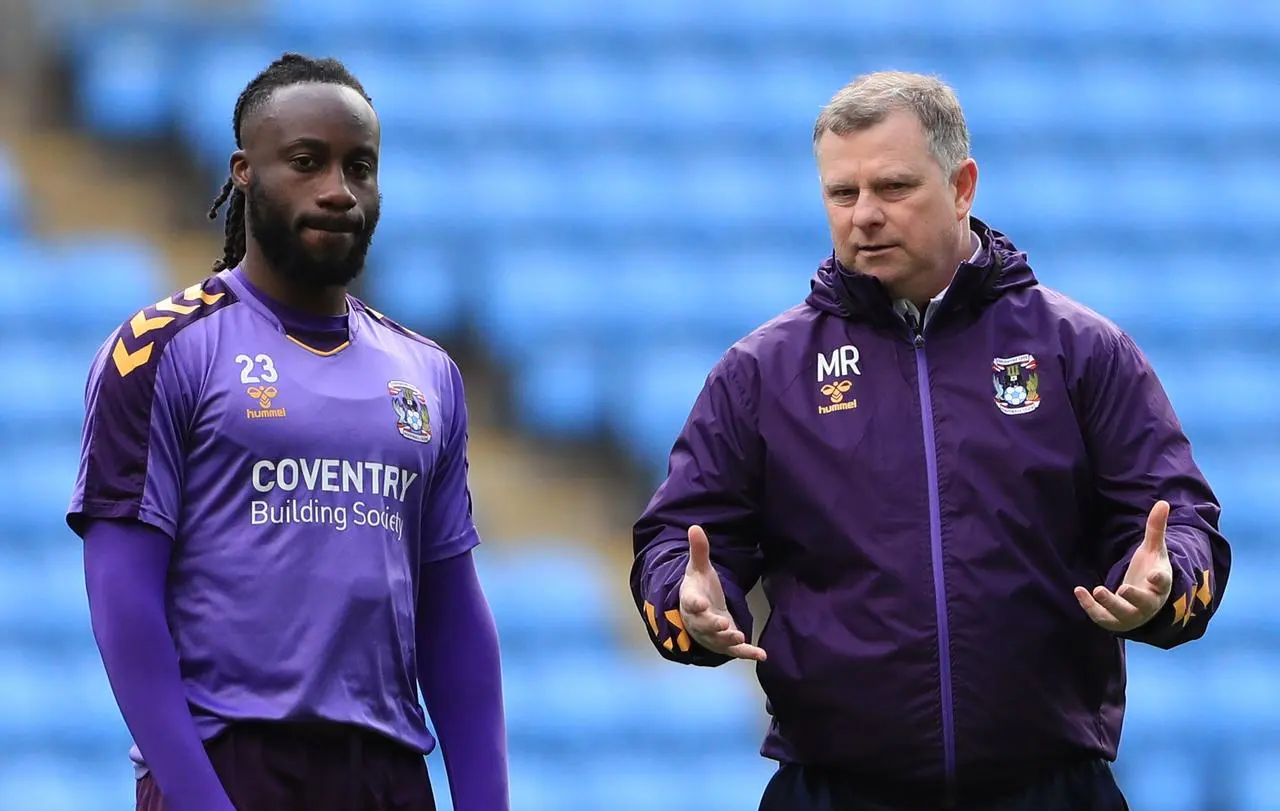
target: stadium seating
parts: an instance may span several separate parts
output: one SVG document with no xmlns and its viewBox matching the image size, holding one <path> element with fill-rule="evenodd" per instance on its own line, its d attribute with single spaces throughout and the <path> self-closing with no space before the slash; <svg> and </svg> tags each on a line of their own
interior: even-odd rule
<svg viewBox="0 0 1280 811">
<path fill-rule="evenodd" d="M 829 250 L 808 140 L 814 114 L 840 83 L 861 70 L 891 67 L 937 72 L 955 85 L 968 112 L 981 173 L 977 212 L 1027 248 L 1040 277 L 1128 328 L 1151 357 L 1226 508 L 1224 527 L 1237 546 L 1234 581 L 1210 639 L 1170 653 L 1130 645 L 1130 706 L 1118 770 L 1136 809 L 1244 811 L 1275 807 L 1280 623 L 1269 599 L 1279 568 L 1268 509 L 1279 489 L 1280 322 L 1273 242 L 1280 117 L 1271 101 L 1280 64 L 1280 7 L 1270 3 L 930 1 L 905 13 L 888 0 L 847 5 L 667 0 L 463 0 L 351 4 L 345 0 L 261 0 L 252 22 L 184 15 L 158 0 L 113 17 L 64 0 L 37 4 L 45 29 L 62 43 L 71 69 L 80 126 L 103 140 L 178 138 L 215 189 L 225 175 L 235 95 L 260 67 L 287 48 L 342 56 L 363 79 L 384 121 L 384 214 L 365 291 L 374 305 L 428 333 L 477 335 L 508 377 L 518 427 L 547 438 L 614 441 L 654 480 L 709 368 L 732 342 L 808 293 L 807 276 Z M 122 759 L 128 743 L 96 663 L 76 571 L 78 548 L 59 519 L 75 467 L 84 370 L 107 327 L 168 285 L 153 251 L 126 238 L 48 245 L 29 237 L 18 174 L 0 153 L 0 339 L 7 350 L 0 358 L 0 470 L 22 471 L 0 494 L 0 803 L 50 811 L 126 808 L 132 792 Z M 675 668 L 619 646 L 594 561 L 530 539 L 536 555 L 481 558 L 507 653 L 514 809 L 726 810 L 754 807 L 769 766 L 756 756 L 761 720 L 739 673 Z M 600 617 L 587 628 L 565 617 Z"/>
</svg>

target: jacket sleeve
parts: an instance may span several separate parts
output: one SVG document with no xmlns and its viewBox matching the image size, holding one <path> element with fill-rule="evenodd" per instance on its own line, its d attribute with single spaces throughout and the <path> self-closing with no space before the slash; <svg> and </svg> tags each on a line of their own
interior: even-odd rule
<svg viewBox="0 0 1280 811">
<path fill-rule="evenodd" d="M 1101 565 L 1107 569 L 1106 586 L 1114 591 L 1122 582 L 1132 556 L 1144 538 L 1146 518 L 1156 501 L 1163 499 L 1171 505 L 1166 539 L 1173 571 L 1173 584 L 1168 603 L 1148 623 L 1123 636 L 1132 640 L 1167 649 L 1202 637 L 1225 592 L 1231 564 L 1231 549 L 1219 529 L 1220 503 L 1194 460 L 1191 445 L 1151 364 L 1130 337 L 1116 329 L 1103 337 L 1089 359 L 1084 381 L 1083 426 L 1098 497 Z"/>
<path fill-rule="evenodd" d="M 755 535 L 757 529 L 762 445 L 756 425 L 752 386 L 746 385 L 748 361 L 732 349 L 711 371 L 669 456 L 668 474 L 633 527 L 634 559 L 630 574 L 630 590 L 656 648 L 664 658 L 684 664 L 715 667 L 731 659 L 698 646 L 682 628 L 679 610 L 679 588 L 688 559 L 688 527 L 697 524 L 705 530 L 709 539 L 712 563 L 720 576 L 730 614 L 749 641 L 752 637 L 752 619 L 745 597 L 760 577 L 761 556 Z"/>
</svg>

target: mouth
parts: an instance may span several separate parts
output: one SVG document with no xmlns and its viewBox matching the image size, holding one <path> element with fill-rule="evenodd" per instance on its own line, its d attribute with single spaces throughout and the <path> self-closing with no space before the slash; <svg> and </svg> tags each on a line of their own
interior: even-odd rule
<svg viewBox="0 0 1280 811">
<path fill-rule="evenodd" d="M 891 244 L 883 244 L 881 245 L 863 245 L 858 247 L 858 253 L 864 255 L 873 256 L 880 255 L 896 247 Z"/>
<path fill-rule="evenodd" d="M 354 221 L 348 220 L 318 221 L 310 221 L 303 224 L 303 229 L 329 234 L 354 234 L 358 232 L 360 228 L 360 223 Z"/>
</svg>

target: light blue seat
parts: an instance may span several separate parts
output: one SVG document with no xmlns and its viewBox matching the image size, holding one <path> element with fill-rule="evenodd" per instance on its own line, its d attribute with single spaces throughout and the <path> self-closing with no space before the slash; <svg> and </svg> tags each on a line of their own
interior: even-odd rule
<svg viewBox="0 0 1280 811">
<path fill-rule="evenodd" d="M 222 178 L 229 172 L 228 161 L 236 147 L 233 126 L 233 113 L 238 96 L 253 78 L 285 50 L 283 43 L 271 37 L 254 38 L 241 35 L 233 38 L 222 37 L 193 45 L 183 56 L 180 82 L 185 91 L 177 95 L 175 113 L 178 129 L 192 151 L 200 167 L 215 177 Z"/>
<path fill-rule="evenodd" d="M 630 451 L 650 476 L 660 476 L 665 472 L 669 453 L 693 406 L 710 371 L 723 355 L 726 347 L 709 341 L 681 344 L 654 344 L 635 351 L 616 367 L 608 390 L 614 394 L 616 404 L 610 407 L 610 423 L 621 444 Z"/>
<path fill-rule="evenodd" d="M 0 639 L 25 640 L 31 644 L 43 643 L 53 645 L 93 645 L 85 590 L 81 547 L 79 541 L 68 532 L 58 537 L 50 537 L 44 542 L 62 544 L 56 547 L 0 553 L 3 571 L 0 575 Z"/>
<path fill-rule="evenodd" d="M 1178 742 L 1176 746 L 1165 745 L 1136 749 L 1121 758 L 1114 768 L 1116 780 L 1133 809 L 1160 809 L 1164 811 L 1201 811 L 1211 799 L 1211 788 L 1209 762 L 1205 758 L 1207 743 L 1196 739 L 1195 735 L 1185 732 L 1182 736 L 1173 739 Z"/>
<path fill-rule="evenodd" d="M 1268 811 L 1277 807 L 1277 800 L 1280 796 L 1280 747 L 1276 746 L 1274 736 L 1255 741 L 1254 746 L 1242 747 L 1239 753 L 1239 760 L 1235 765 L 1237 780 L 1231 793 L 1236 802 L 1234 807 L 1248 811 Z"/>
<path fill-rule="evenodd" d="M 61 439 L 78 438 L 84 414 L 84 390 L 95 347 L 87 343 L 78 346 L 54 343 L 37 333 L 24 333 L 5 340 L 5 352 L 0 353 L 0 373 L 9 383 L 0 393 L 0 441 L 22 438 L 37 439 L 53 436 Z"/>
<path fill-rule="evenodd" d="M 1219 733 L 1223 740 L 1265 740 L 1272 737 L 1280 726 L 1280 701 L 1275 694 L 1275 684 L 1280 675 L 1280 659 L 1270 650 L 1257 647 L 1256 643 L 1245 642 L 1242 646 L 1220 651 L 1214 658 L 1206 682 L 1204 717 L 1198 719 L 1199 729 L 1211 729 L 1214 724 L 1220 725 Z M 1229 585 L 1224 602 L 1224 611 L 1231 598 Z M 1186 719 L 1190 725 L 1195 714 L 1189 714 Z"/>
<path fill-rule="evenodd" d="M 127 752 L 128 738 L 100 661 L 91 648 L 70 659 L 55 658 L 33 650 L 9 649 L 0 661 L 0 747 L 22 746 L 30 749 L 40 743 L 49 746 L 123 746 L 122 753 Z"/>
<path fill-rule="evenodd" d="M 587 337 L 575 341 L 570 339 L 532 341 L 521 352 L 526 356 L 512 372 L 509 382 L 511 390 L 510 408 L 517 424 L 547 437 L 574 439 L 589 439 L 597 435 L 603 424 L 611 397 L 608 387 L 609 355 Z"/>
<path fill-rule="evenodd" d="M 531 539 L 514 545 L 527 546 L 528 552 L 482 549 L 476 556 L 478 570 L 505 644 L 523 649 L 567 651 L 577 648 L 609 649 L 614 642 L 612 619 L 618 595 L 608 572 L 587 548 Z"/>
<path fill-rule="evenodd" d="M 162 256 L 157 248 L 140 239 L 127 235 L 89 235 L 61 241 L 50 246 L 47 256 L 50 266 L 31 301 L 31 313 L 41 319 L 47 330 L 50 320 L 57 324 L 58 334 L 97 344 L 140 310 L 172 292 Z"/>
<path fill-rule="evenodd" d="M 1131 753 L 1140 753 L 1155 743 L 1172 739 L 1182 740 L 1190 722 L 1179 713 L 1170 712 L 1170 707 L 1190 707 L 1202 692 L 1207 673 L 1193 661 L 1189 664 L 1173 661 L 1187 658 L 1182 650 L 1175 656 L 1138 643 L 1127 643 L 1126 648 L 1126 705 L 1120 757 L 1125 759 Z"/>
<path fill-rule="evenodd" d="M 448 334 L 459 330 L 466 315 L 463 286 L 466 279 L 462 268 L 456 267 L 451 256 L 429 244 L 403 239 L 386 243 L 375 242 L 369 257 L 369 267 L 362 277 L 363 294 L 370 305 L 393 319 L 434 340 L 439 332 Z"/>
<path fill-rule="evenodd" d="M 170 31 L 163 26 L 122 23 L 105 23 L 97 35 L 82 37 L 75 59 L 78 111 L 81 123 L 97 136 L 112 139 L 156 139 L 162 135 L 171 120 L 174 93 L 182 89 L 172 82 L 174 49 Z"/>
<path fill-rule="evenodd" d="M 13 751 L 0 758 L 0 797 L 4 798 L 6 807 L 28 811 L 113 811 L 134 806 L 135 784 L 124 750 L 119 758 L 112 760 L 101 756 L 79 755 L 73 752 L 63 754 L 47 751 Z"/>
<path fill-rule="evenodd" d="M 601 299 L 608 295 L 609 268 L 591 257 L 574 251 L 568 245 L 531 245 L 520 251 L 499 251 L 486 266 L 477 268 L 477 283 L 484 284 L 485 290 L 477 303 L 477 319 L 483 334 L 498 355 L 518 369 L 524 361 L 542 353 L 547 345 L 571 346 L 581 340 L 579 336 L 603 334 L 610 329 L 607 309 L 600 307 Z"/>
<path fill-rule="evenodd" d="M 509 724 L 512 736 L 549 752 L 584 753 L 600 749 L 600 740 L 616 739 L 619 748 L 635 754 L 657 750 L 673 756 L 685 750 L 698 752 L 746 741 L 757 747 L 764 733 L 760 704 L 744 674 L 725 670 L 707 674 L 672 666 L 650 652 L 647 659 L 605 648 L 568 648 L 562 645 L 519 668 L 519 686 L 512 694 Z"/>
<path fill-rule="evenodd" d="M 78 437 L 72 436 L 59 441 L 45 440 L 23 446 L 16 446 L 8 442 L 0 446 L 0 470 L 20 473 L 6 478 L 6 485 L 0 489 L 0 515 L 10 531 L 23 534 L 48 533 L 65 527 L 64 517 L 76 480 L 79 461 Z"/>
</svg>

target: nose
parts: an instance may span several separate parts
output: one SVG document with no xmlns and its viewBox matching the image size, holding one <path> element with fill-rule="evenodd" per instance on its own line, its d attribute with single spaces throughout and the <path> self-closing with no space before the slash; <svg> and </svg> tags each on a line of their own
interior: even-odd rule
<svg viewBox="0 0 1280 811">
<path fill-rule="evenodd" d="M 355 207 L 358 201 L 353 193 L 341 168 L 336 168 L 327 174 L 318 194 L 316 202 L 322 209 L 338 211 L 347 211 Z"/>
<path fill-rule="evenodd" d="M 880 202 L 874 194 L 860 194 L 852 207 L 851 218 L 854 227 L 863 231 L 873 230 L 884 224 L 884 212 Z"/>
</svg>

